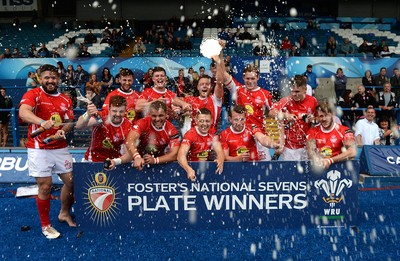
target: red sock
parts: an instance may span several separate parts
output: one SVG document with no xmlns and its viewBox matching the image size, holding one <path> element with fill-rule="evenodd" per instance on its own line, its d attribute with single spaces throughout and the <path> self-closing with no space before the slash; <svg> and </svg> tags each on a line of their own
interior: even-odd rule
<svg viewBox="0 0 400 261">
<path fill-rule="evenodd" d="M 49 213 L 50 211 L 50 198 L 49 198 L 46 200 L 39 199 L 39 197 L 36 197 L 36 201 L 39 215 L 42 227 L 44 227 L 50 225 Z"/>
</svg>

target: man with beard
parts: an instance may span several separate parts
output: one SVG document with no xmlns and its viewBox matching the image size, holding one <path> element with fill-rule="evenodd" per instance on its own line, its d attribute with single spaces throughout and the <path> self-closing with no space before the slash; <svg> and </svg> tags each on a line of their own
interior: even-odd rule
<svg viewBox="0 0 400 261">
<path fill-rule="evenodd" d="M 120 84 L 119 88 L 109 93 L 103 105 L 102 109 L 107 112 L 109 106 L 110 98 L 117 95 L 126 98 L 126 117 L 133 125 L 138 118 L 138 116 L 135 110 L 136 103 L 139 97 L 139 93 L 131 88 L 133 83 L 134 77 L 133 72 L 129 69 L 125 68 L 121 68 L 119 72 L 119 80 Z"/>
<path fill-rule="evenodd" d="M 36 202 L 41 223 L 43 235 L 50 239 L 60 238 L 61 234 L 51 225 L 49 216 L 50 210 L 50 203 L 52 184 L 52 174 L 57 173 L 64 184 L 61 191 L 61 209 L 57 219 L 61 222 L 66 222 L 71 228 L 76 226 L 70 214 L 70 210 L 73 203 L 73 190 L 72 157 L 67 148 L 67 143 L 65 139 L 65 133 L 72 130 L 72 124 L 67 124 L 74 119 L 74 117 L 71 99 L 57 91 L 60 77 L 56 67 L 48 64 L 46 64 L 40 67 L 40 78 L 42 85 L 40 88 L 35 88 L 25 93 L 20 103 L 19 117 L 25 122 L 29 124 L 28 129 L 29 133 L 41 128 L 44 132 L 34 137 L 29 135 L 27 145 L 29 175 L 35 178 L 38 186 L 38 194 Z"/>
<path fill-rule="evenodd" d="M 142 119 L 138 120 L 129 133 L 126 142 L 128 152 L 118 159 L 111 160 L 111 168 L 120 163 L 127 163 L 133 159 L 135 168 L 142 170 L 145 165 L 151 165 L 165 163 L 177 160 L 176 159 L 180 143 L 179 134 L 175 127 L 167 119 L 167 106 L 163 101 L 157 100 L 150 104 L 149 115 Z"/>
<path fill-rule="evenodd" d="M 152 88 L 148 88 L 144 89 L 138 99 L 135 107 L 137 112 L 142 112 L 144 116 L 148 115 L 151 102 L 157 100 L 163 101 L 167 106 L 168 111 L 167 115 L 168 115 L 170 119 L 175 117 L 178 111 L 181 109 L 184 111 L 191 111 L 191 105 L 178 98 L 175 93 L 167 89 L 166 90 L 167 79 L 166 72 L 164 68 L 160 67 L 154 67 L 153 72 L 152 79 L 154 84 Z M 173 105 L 178 107 L 173 107 Z M 175 113 L 172 112 L 173 109 Z"/>
<path fill-rule="evenodd" d="M 256 144 L 257 140 L 262 145 L 269 148 L 279 148 L 280 144 L 275 142 L 270 137 L 264 134 L 260 129 L 256 128 L 250 129 L 246 124 L 246 110 L 244 106 L 240 105 L 235 105 L 230 112 L 229 118 L 231 123 L 231 126 L 221 132 L 220 139 L 225 156 L 226 161 L 259 161 L 259 157 Z"/>
<path fill-rule="evenodd" d="M 118 95 L 110 97 L 109 101 L 109 110 L 102 110 L 100 114 L 103 120 L 101 124 L 99 124 L 95 117 L 91 117 L 100 113 L 98 111 L 94 104 L 88 104 L 87 110 L 78 120 L 76 126 L 77 129 L 83 129 L 92 128 L 91 142 L 85 154 L 85 160 L 91 162 L 103 162 L 108 159 L 116 159 L 117 164 L 119 163 L 117 158 L 118 158 L 125 153 L 125 142 L 132 125 L 128 119 L 124 117 L 126 111 L 127 103 L 126 99 L 121 96 Z"/>
<path fill-rule="evenodd" d="M 200 108 L 196 117 L 196 126 L 191 128 L 185 135 L 179 148 L 177 160 L 181 167 L 186 171 L 188 179 L 192 181 L 196 181 L 196 174 L 192 167 L 191 168 L 187 161 L 206 161 L 213 160 L 212 155 L 213 155 L 212 150 L 214 151 L 216 156 L 214 160 L 217 165 L 216 173 L 221 174 L 223 170 L 224 156 L 222 148 L 217 136 L 210 132 L 212 120 L 211 112 L 206 108 Z"/>
<path fill-rule="evenodd" d="M 285 143 L 282 155 L 282 160 L 301 161 L 308 160 L 308 155 L 306 149 L 306 132 L 310 129 L 318 103 L 315 97 L 306 94 L 307 87 L 306 78 L 302 75 L 296 75 L 290 82 L 290 95 L 282 98 L 279 102 L 275 103 L 269 113 L 270 116 L 277 118 L 280 122 L 281 138 L 285 137 Z"/>
<path fill-rule="evenodd" d="M 310 159 L 327 169 L 332 163 L 348 160 L 356 156 L 356 145 L 353 132 L 346 126 L 335 123 L 333 109 L 326 103 L 322 103 L 316 108 L 317 112 L 316 116 L 320 124 L 317 126 L 310 129 L 307 133 L 307 151 Z"/>
</svg>

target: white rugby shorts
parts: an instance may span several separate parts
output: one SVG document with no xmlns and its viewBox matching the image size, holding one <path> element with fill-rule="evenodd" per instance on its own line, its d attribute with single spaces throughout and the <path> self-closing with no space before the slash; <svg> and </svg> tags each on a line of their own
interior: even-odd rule
<svg viewBox="0 0 400 261">
<path fill-rule="evenodd" d="M 36 177 L 48 177 L 53 175 L 51 174 L 62 174 L 72 172 L 73 168 L 73 161 L 72 156 L 67 148 L 58 149 L 50 150 L 39 149 L 27 148 L 28 156 L 28 162 L 29 176 Z"/>
</svg>

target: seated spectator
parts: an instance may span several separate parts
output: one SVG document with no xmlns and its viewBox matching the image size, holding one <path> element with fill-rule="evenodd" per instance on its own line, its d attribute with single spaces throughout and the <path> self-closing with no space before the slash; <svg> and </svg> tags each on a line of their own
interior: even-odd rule
<svg viewBox="0 0 400 261">
<path fill-rule="evenodd" d="M 86 44 L 90 44 L 97 43 L 97 37 L 93 34 L 91 30 L 89 30 L 88 34 L 85 35 L 84 39 L 84 43 Z"/>
<path fill-rule="evenodd" d="M 282 40 L 280 49 L 283 50 L 290 50 L 292 46 L 291 42 L 290 41 L 288 36 L 284 36 L 286 37 Z"/>
<path fill-rule="evenodd" d="M 368 40 L 366 39 L 364 39 L 363 43 L 359 46 L 358 51 L 360 53 L 365 53 L 363 54 L 371 53 L 370 46 L 368 44 Z"/>
<path fill-rule="evenodd" d="M 378 51 L 381 52 L 383 50 L 384 46 L 387 46 L 386 41 L 385 39 L 381 39 L 381 41 L 379 45 L 378 46 Z"/>
<path fill-rule="evenodd" d="M 168 49 L 166 44 L 164 40 L 164 38 L 160 38 L 159 41 L 159 42 L 160 43 L 156 44 L 155 49 L 155 53 L 161 53 L 166 49 Z"/>
<path fill-rule="evenodd" d="M 89 77 L 87 76 L 90 74 L 83 69 L 81 65 L 78 65 L 75 74 L 75 84 L 80 86 L 81 85 L 85 85 L 88 80 Z"/>
<path fill-rule="evenodd" d="M 144 44 L 150 44 L 154 43 L 154 38 L 151 31 L 150 30 L 146 30 L 145 35 L 144 35 L 142 40 Z"/>
<path fill-rule="evenodd" d="M 334 37 L 332 36 L 330 36 L 330 37 L 326 44 L 326 55 L 332 57 L 336 56 L 337 54 L 336 41 Z"/>
<path fill-rule="evenodd" d="M 144 88 L 149 88 L 153 86 L 152 75 L 153 77 L 153 68 L 149 68 L 147 72 L 143 75 L 143 77 L 140 81 L 140 83 L 144 85 Z"/>
<path fill-rule="evenodd" d="M 380 51 L 380 55 L 379 56 L 383 58 L 389 58 L 391 57 L 393 53 L 389 51 L 389 48 L 386 44 L 384 47 L 383 45 L 383 49 Z"/>
<path fill-rule="evenodd" d="M 377 86 L 382 86 L 387 82 L 389 82 L 389 80 L 387 76 L 386 75 L 386 69 L 385 67 L 381 67 L 380 70 L 380 74 L 375 77 L 374 78 L 374 85 Z"/>
<path fill-rule="evenodd" d="M 88 47 L 84 45 L 83 45 L 81 50 L 78 55 L 78 57 L 87 58 L 91 57 L 91 55 L 88 51 Z"/>
<path fill-rule="evenodd" d="M 229 48 L 236 47 L 236 40 L 234 34 L 231 32 L 229 32 L 228 35 L 228 37 L 226 41 L 226 47 Z"/>
<path fill-rule="evenodd" d="M 260 17 L 260 19 L 257 24 L 257 30 L 259 30 L 263 32 L 267 30 L 267 23 L 264 19 L 264 17 Z"/>
<path fill-rule="evenodd" d="M 385 117 L 383 117 L 379 119 L 378 124 L 379 129 L 380 145 L 397 145 L 398 135 L 398 131 L 393 131 L 390 125 L 390 120 Z"/>
<path fill-rule="evenodd" d="M 380 140 L 379 129 L 378 125 L 375 122 L 375 118 L 376 114 L 375 110 L 372 105 L 367 107 L 365 118 L 358 120 L 356 124 L 355 131 L 355 135 L 356 141 L 358 146 L 367 145 L 376 145 L 380 144 Z"/>
<path fill-rule="evenodd" d="M 58 52 L 58 48 L 57 47 L 53 47 L 51 55 L 52 58 L 60 58 L 61 56 Z"/>
<path fill-rule="evenodd" d="M 347 77 L 345 76 L 343 71 L 342 68 L 338 68 L 335 75 L 334 76 L 334 84 L 336 96 L 337 102 L 341 96 L 342 96 L 346 89 L 347 81 Z"/>
<path fill-rule="evenodd" d="M 315 29 L 316 29 L 316 25 L 314 21 L 312 20 L 308 20 L 307 25 L 307 29 L 312 29 L 310 30 Z"/>
<path fill-rule="evenodd" d="M 397 67 L 393 69 L 393 75 L 390 79 L 390 82 L 392 86 L 400 86 L 400 72 L 399 67 L 398 69 Z"/>
<path fill-rule="evenodd" d="M 218 39 L 227 40 L 228 36 L 228 33 L 226 32 L 224 28 L 220 28 L 217 37 L 218 35 Z"/>
<path fill-rule="evenodd" d="M 369 46 L 370 50 L 370 51 L 373 55 L 375 57 L 379 57 L 379 48 L 377 44 L 377 41 L 375 40 L 373 40 L 372 44 Z"/>
<path fill-rule="evenodd" d="M 28 58 L 37 58 L 38 56 L 38 54 L 35 44 L 32 44 L 29 49 L 28 54 Z"/>
<path fill-rule="evenodd" d="M 248 28 L 245 27 L 244 30 L 244 32 L 239 35 L 239 39 L 242 40 L 253 40 L 253 39 L 252 35 L 248 32 Z"/>
<path fill-rule="evenodd" d="M 143 42 L 141 37 L 137 38 L 137 39 L 133 49 L 133 54 L 144 54 L 146 51 L 146 47 L 144 43 Z"/>
<path fill-rule="evenodd" d="M 73 65 L 72 66 L 71 64 L 67 66 L 67 68 L 65 76 L 65 85 L 70 86 L 75 86 L 76 82 L 75 81 L 76 75 Z"/>
<path fill-rule="evenodd" d="M 43 44 L 42 42 L 41 47 L 37 52 L 38 56 L 42 58 L 49 57 L 50 57 L 50 52 L 47 48 L 44 42 Z"/>
<path fill-rule="evenodd" d="M 350 130 L 352 129 L 355 121 L 355 115 L 354 111 L 355 107 L 356 107 L 353 99 L 353 95 L 352 90 L 348 89 L 346 89 L 342 96 L 339 98 L 338 105 L 342 108 L 351 109 L 349 110 L 343 110 L 341 119 L 342 125 L 343 125 L 347 126 Z"/>
<path fill-rule="evenodd" d="M 288 55 L 289 56 L 300 56 L 300 54 L 298 50 L 297 51 L 297 47 L 296 45 L 292 45 L 291 49 Z"/>
<path fill-rule="evenodd" d="M 300 34 L 299 41 L 299 50 L 308 50 L 308 47 L 307 42 L 302 34 L 301 36 Z"/>
<path fill-rule="evenodd" d="M 267 48 L 262 41 L 258 41 L 260 42 L 254 47 L 253 51 L 253 55 L 258 56 L 266 56 L 268 54 L 268 50 Z"/>
<path fill-rule="evenodd" d="M 16 46 L 13 50 L 12 57 L 13 58 L 22 58 L 22 54 Z"/>
<path fill-rule="evenodd" d="M 182 39 L 181 37 L 177 37 L 175 42 L 173 44 L 172 48 L 175 50 L 183 50 L 184 48 L 184 42 L 183 44 Z"/>
<path fill-rule="evenodd" d="M 12 55 L 9 48 L 5 48 L 4 53 L 0 55 L 0 58 L 4 59 L 5 58 L 12 58 Z"/>
<path fill-rule="evenodd" d="M 346 56 L 350 54 L 354 54 L 355 50 L 354 45 L 351 43 L 350 42 L 348 38 L 344 38 L 343 44 L 342 44 L 340 48 L 340 52 L 341 54 L 345 54 Z"/>
<path fill-rule="evenodd" d="M 375 82 L 374 84 L 374 78 L 373 80 L 372 74 L 370 70 L 366 70 L 365 73 L 364 77 L 362 79 L 362 84 L 365 86 L 374 86 Z"/>
<path fill-rule="evenodd" d="M 277 21 L 277 19 L 274 19 L 273 23 L 271 25 L 271 29 L 275 31 L 279 31 L 281 29 L 280 25 Z"/>
<path fill-rule="evenodd" d="M 178 76 L 174 78 L 174 80 L 176 91 L 178 97 L 184 97 L 188 95 L 189 91 L 191 88 L 190 80 L 186 77 L 184 75 L 184 71 L 183 69 L 179 69 L 178 74 Z"/>
<path fill-rule="evenodd" d="M 192 42 L 190 41 L 190 37 L 188 36 L 186 36 L 183 43 L 183 50 L 192 50 L 192 46 L 193 46 Z"/>
<path fill-rule="evenodd" d="M 26 87 L 28 87 L 27 91 L 28 90 L 29 90 L 38 86 L 38 83 L 36 81 L 36 77 L 35 72 L 31 71 L 29 73 L 28 71 L 28 76 L 26 82 Z"/>
<path fill-rule="evenodd" d="M 60 80 L 61 82 L 65 82 L 66 78 L 66 69 L 65 69 L 62 61 L 58 61 L 57 64 L 57 70 L 59 74 Z"/>
<path fill-rule="evenodd" d="M 384 117 L 390 119 L 394 120 L 395 118 L 395 112 L 393 109 L 397 107 L 397 97 L 396 97 L 394 92 L 391 92 L 391 85 L 389 82 L 385 82 L 383 86 L 383 91 L 379 92 L 378 95 L 377 99 L 378 101 L 378 105 L 381 110 L 378 115 L 379 116 L 378 118 Z"/>
</svg>

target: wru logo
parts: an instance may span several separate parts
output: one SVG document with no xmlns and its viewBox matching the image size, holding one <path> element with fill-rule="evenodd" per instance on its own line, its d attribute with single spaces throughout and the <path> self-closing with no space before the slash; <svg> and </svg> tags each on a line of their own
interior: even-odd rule
<svg viewBox="0 0 400 261">
<path fill-rule="evenodd" d="M 332 208 L 334 207 L 336 203 L 338 203 L 344 199 L 343 195 L 339 196 L 345 187 L 350 188 L 352 185 L 352 181 L 349 179 L 340 179 L 342 174 L 338 171 L 336 170 L 332 170 L 327 173 L 327 180 L 323 179 L 317 180 L 314 184 L 314 185 L 317 189 L 321 189 L 325 192 L 327 197 L 323 197 L 323 200 L 327 203 L 329 203 Z"/>
</svg>

